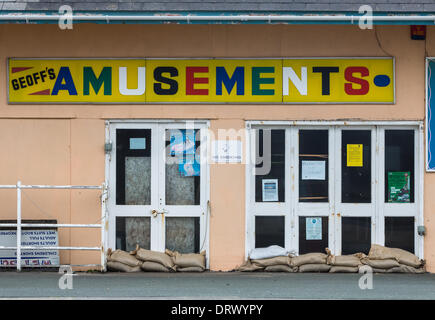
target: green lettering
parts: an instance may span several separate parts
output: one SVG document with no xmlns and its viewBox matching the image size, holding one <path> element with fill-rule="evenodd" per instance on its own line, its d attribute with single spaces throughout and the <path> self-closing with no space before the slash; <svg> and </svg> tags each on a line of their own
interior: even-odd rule
<svg viewBox="0 0 435 320">
<path fill-rule="evenodd" d="M 112 67 L 104 67 L 100 74 L 98 78 L 96 76 L 92 68 L 93 67 L 89 67 L 84 67 L 83 74 L 83 95 L 90 95 L 90 83 L 97 95 L 102 85 L 104 84 L 104 95 L 112 95 Z"/>
<path fill-rule="evenodd" d="M 260 86 L 262 84 L 274 84 L 276 79 L 272 78 L 261 78 L 261 74 L 264 73 L 274 73 L 275 69 L 274 67 L 252 67 L 252 95 L 274 95 L 274 89 L 261 89 Z"/>
</svg>

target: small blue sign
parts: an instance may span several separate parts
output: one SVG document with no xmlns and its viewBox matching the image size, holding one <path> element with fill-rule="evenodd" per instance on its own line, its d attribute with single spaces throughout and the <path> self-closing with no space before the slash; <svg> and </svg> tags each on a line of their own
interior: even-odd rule
<svg viewBox="0 0 435 320">
<path fill-rule="evenodd" d="M 130 138 L 129 143 L 130 141 L 130 150 L 142 150 L 146 149 L 146 139 L 144 138 Z"/>
</svg>

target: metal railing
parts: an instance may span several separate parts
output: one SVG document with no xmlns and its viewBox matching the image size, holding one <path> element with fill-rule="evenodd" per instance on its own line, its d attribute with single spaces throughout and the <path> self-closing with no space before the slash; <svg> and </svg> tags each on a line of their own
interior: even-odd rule
<svg viewBox="0 0 435 320">
<path fill-rule="evenodd" d="M 15 247 L 5 246 L 0 246 L 0 250 L 16 250 L 17 260 L 16 265 L 17 271 L 21 271 L 21 250 L 32 250 L 36 249 L 41 250 L 80 250 L 101 251 L 101 264 L 73 265 L 76 266 L 96 266 L 101 267 L 101 271 L 106 272 L 106 259 L 105 250 L 106 236 L 105 227 L 107 219 L 106 214 L 107 189 L 104 183 L 100 186 L 78 186 L 66 185 L 62 186 L 48 185 L 22 185 L 20 180 L 16 185 L 0 185 L 0 189 L 17 189 L 17 223 L 0 223 L 0 227 L 9 227 L 16 228 L 17 239 Z M 101 219 L 99 224 L 70 224 L 22 223 L 22 206 L 21 208 L 22 201 L 21 197 L 22 193 L 22 189 L 66 189 L 70 190 L 75 189 L 93 189 L 102 190 L 101 199 Z M 21 243 L 21 232 L 23 227 L 30 227 L 67 228 L 101 228 L 101 247 L 84 247 L 62 246 L 23 246 Z M 29 267 L 34 267 L 30 265 Z"/>
</svg>

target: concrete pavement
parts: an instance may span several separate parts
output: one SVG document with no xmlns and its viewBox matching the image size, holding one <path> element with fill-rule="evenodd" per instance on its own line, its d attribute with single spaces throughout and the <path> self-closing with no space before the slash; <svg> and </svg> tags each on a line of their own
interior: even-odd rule
<svg viewBox="0 0 435 320">
<path fill-rule="evenodd" d="M 9 271 L 0 273 L 0 298 L 83 298 L 104 299 L 127 298 L 150 299 L 327 299 L 435 299 L 435 274 L 374 274 L 373 279 L 373 289 L 361 290 L 358 284 L 361 274 L 284 273 L 256 273 L 222 272 L 188 273 L 138 273 L 134 274 L 120 273 L 75 273 L 73 277 L 73 289 L 59 289 L 59 280 L 61 275 L 55 272 L 47 272 L 25 271 L 20 273 Z"/>
</svg>

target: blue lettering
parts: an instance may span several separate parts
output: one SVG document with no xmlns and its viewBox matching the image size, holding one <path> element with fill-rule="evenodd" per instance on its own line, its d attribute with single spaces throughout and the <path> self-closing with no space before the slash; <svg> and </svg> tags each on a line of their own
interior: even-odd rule
<svg viewBox="0 0 435 320">
<path fill-rule="evenodd" d="M 52 91 L 52 95 L 58 95 L 59 90 L 67 90 L 69 93 L 69 95 L 77 95 L 77 91 L 74 84 L 70 71 L 68 67 L 61 67 L 57 78 Z M 62 82 L 65 81 L 65 83 Z"/>
<path fill-rule="evenodd" d="M 224 67 L 216 67 L 216 95 L 222 95 L 222 85 L 223 83 L 229 95 L 237 82 L 237 92 L 236 90 L 237 95 L 244 95 L 244 67 L 235 67 L 235 70 L 231 78 L 228 75 Z"/>
</svg>

